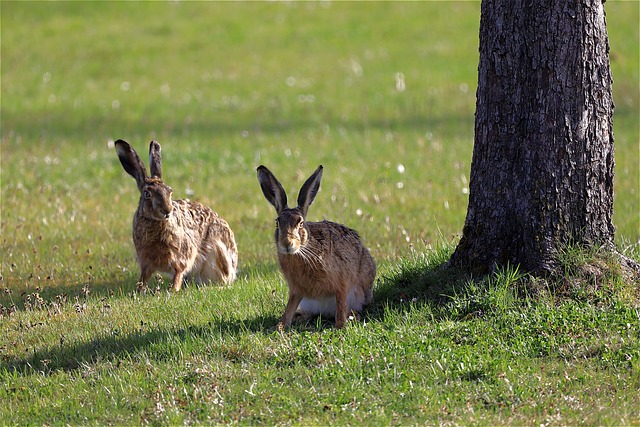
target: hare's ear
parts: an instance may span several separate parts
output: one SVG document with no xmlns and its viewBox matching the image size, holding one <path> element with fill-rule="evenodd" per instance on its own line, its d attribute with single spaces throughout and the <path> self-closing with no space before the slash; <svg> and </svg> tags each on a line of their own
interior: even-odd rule
<svg viewBox="0 0 640 427">
<path fill-rule="evenodd" d="M 312 203 L 316 196 L 319 189 L 323 171 L 322 164 L 316 170 L 305 182 L 301 188 L 297 200 L 298 206 L 302 212 L 304 218 L 306 218 L 307 212 L 309 207 Z"/>
<path fill-rule="evenodd" d="M 162 170 L 161 147 L 157 141 L 153 140 L 150 142 L 149 153 L 149 160 L 151 176 L 153 177 L 162 178 Z"/>
<path fill-rule="evenodd" d="M 263 193 L 265 197 L 275 208 L 278 215 L 287 207 L 287 196 L 281 184 L 271 172 L 264 166 L 260 165 L 257 169 L 257 174 L 261 187 Z"/>
<path fill-rule="evenodd" d="M 136 180 L 139 189 L 141 192 L 145 184 L 145 179 L 147 176 L 146 169 L 136 151 L 125 141 L 120 139 L 115 142 L 115 148 L 120 161 L 125 171 L 129 174 Z"/>
</svg>

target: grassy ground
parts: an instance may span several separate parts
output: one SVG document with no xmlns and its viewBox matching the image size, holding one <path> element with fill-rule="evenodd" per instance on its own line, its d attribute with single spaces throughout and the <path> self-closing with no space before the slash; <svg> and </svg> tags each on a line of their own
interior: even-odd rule
<svg viewBox="0 0 640 427">
<path fill-rule="evenodd" d="M 638 424 L 640 386 L 638 297 L 630 280 L 599 255 L 567 254 L 567 277 L 551 285 L 520 277 L 517 269 L 507 269 L 482 282 L 440 270 L 464 221 L 473 136 L 479 3 L 277 3 L 24 3 L 2 1 L 1 265 L 0 424 L 127 424 L 132 423 L 367 424 Z M 280 335 L 269 330 L 283 310 L 287 289 L 277 269 L 272 239 L 274 213 L 260 192 L 254 168 L 262 162 L 273 170 L 292 195 L 320 162 L 325 168 L 322 189 L 310 211 L 310 220 L 330 218 L 358 229 L 380 266 L 375 303 L 360 320 L 337 332 L 319 320 Z M 142 153 L 152 137 L 163 143 L 164 175 L 177 196 L 204 201 L 230 222 L 239 243 L 241 272 L 238 282 L 227 288 L 187 286 L 180 295 L 168 294 L 166 278 L 156 293 L 135 295 L 137 273 L 129 225 L 139 196 L 133 180 L 120 167 L 111 140 L 126 138 Z M 638 215 L 639 3 L 610 1 L 606 3 L 615 83 L 616 191 L 614 220 L 621 249 L 640 259 Z M 548 287 L 561 287 L 557 298 Z"/>
</svg>

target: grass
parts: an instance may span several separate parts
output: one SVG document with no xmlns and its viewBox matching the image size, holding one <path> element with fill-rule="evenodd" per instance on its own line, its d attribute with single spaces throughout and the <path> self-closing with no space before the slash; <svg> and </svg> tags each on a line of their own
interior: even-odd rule
<svg viewBox="0 0 640 427">
<path fill-rule="evenodd" d="M 10 423 L 23 419 L 57 424 L 150 423 L 336 424 L 547 423 L 628 424 L 639 420 L 637 390 L 640 385 L 638 295 L 624 297 L 625 281 L 614 269 L 588 299 L 558 296 L 539 283 L 526 282 L 516 269 L 507 268 L 484 280 L 472 280 L 442 269 L 440 262 L 453 248 L 447 247 L 400 261 L 379 280 L 376 301 L 360 320 L 337 332 L 321 319 L 297 326 L 284 335 L 269 331 L 280 313 L 285 290 L 278 277 L 271 272 L 237 284 L 243 289 L 201 287 L 176 295 L 163 291 L 154 295 L 81 299 L 57 307 L 50 301 L 41 308 L 15 312 L 8 320 L 4 363 L 8 369 L 0 372 L 7 387 L 0 395 L 3 400 L 3 420 Z M 528 289 L 534 296 L 517 296 Z M 577 273 L 571 280 L 586 280 Z"/>
<path fill-rule="evenodd" d="M 385 424 L 635 424 L 639 422 L 640 323 L 637 286 L 604 254 L 569 248 L 559 256 L 567 274 L 545 281 L 524 275 L 513 265 L 481 281 L 443 268 L 464 222 L 473 134 L 479 2 L 378 3 L 363 5 L 348 3 L 25 3 L 2 1 L 1 216 L 0 424 Z M 338 332 L 320 318 L 281 335 L 271 330 L 283 310 L 287 289 L 277 268 L 272 239 L 274 213 L 260 192 L 254 168 L 262 162 L 271 168 L 292 195 L 320 162 L 325 166 L 322 189 L 310 211 L 311 220 L 326 218 L 357 228 L 380 265 L 373 304 L 359 321 Z M 225 288 L 188 284 L 180 294 L 169 294 L 166 278 L 150 294 L 134 294 L 138 274 L 131 237 L 131 220 L 138 196 L 134 181 L 123 172 L 110 141 L 124 137 L 143 153 L 151 137 L 163 144 L 164 175 L 178 197 L 197 199 L 215 208 L 236 231 L 242 271 L 236 284 Z M 619 247 L 629 256 L 640 260 L 638 221 L 638 3 L 610 1 L 606 4 L 614 79 L 616 158 L 615 222 Z"/>
</svg>

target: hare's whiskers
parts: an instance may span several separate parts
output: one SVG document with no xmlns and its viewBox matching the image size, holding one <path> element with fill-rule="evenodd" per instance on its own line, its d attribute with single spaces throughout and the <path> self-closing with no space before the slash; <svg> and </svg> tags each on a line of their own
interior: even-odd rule
<svg viewBox="0 0 640 427">
<path fill-rule="evenodd" d="M 325 265 L 323 260 L 319 254 L 315 252 L 307 246 L 301 246 L 300 250 L 299 252 L 308 265 L 313 268 L 320 269 L 324 269 Z"/>
</svg>

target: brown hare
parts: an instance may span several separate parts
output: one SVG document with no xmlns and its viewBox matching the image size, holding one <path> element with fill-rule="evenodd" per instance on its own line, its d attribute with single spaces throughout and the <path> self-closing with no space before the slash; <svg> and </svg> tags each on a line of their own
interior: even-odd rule
<svg viewBox="0 0 640 427">
<path fill-rule="evenodd" d="M 143 289 L 147 288 L 150 277 L 157 271 L 173 274 L 172 282 L 174 291 L 180 291 L 184 279 L 193 279 L 200 282 L 209 281 L 228 283 L 235 281 L 238 255 L 234 234 L 227 223 L 212 210 L 200 203 L 187 200 L 172 200 L 172 189 L 162 181 L 161 158 L 161 146 L 157 141 L 151 141 L 149 149 L 150 177 L 136 151 L 125 140 L 117 140 L 115 144 L 115 149 L 125 171 L 135 179 L 140 193 L 139 204 L 133 219 L 133 239 L 136 250 L 137 260 L 141 270 L 138 286 Z"/>
<path fill-rule="evenodd" d="M 357 232 L 343 225 L 329 221 L 313 222 L 306 222 L 307 211 L 319 190 L 323 169 L 320 165 L 302 186 L 297 199 L 297 207 L 289 208 L 287 204 L 287 196 L 281 184 L 267 168 L 261 165 L 257 169 L 258 179 L 264 196 L 275 208 L 278 217 L 276 221 L 275 240 L 280 268 L 287 282 L 289 290 L 288 302 L 284 313 L 277 326 L 279 330 L 289 327 L 296 311 L 310 315 L 316 314 L 335 315 L 335 328 L 343 328 L 350 311 L 358 312 L 372 300 L 372 288 L 376 273 L 376 266 L 372 257 L 361 241 Z"/>
</svg>

